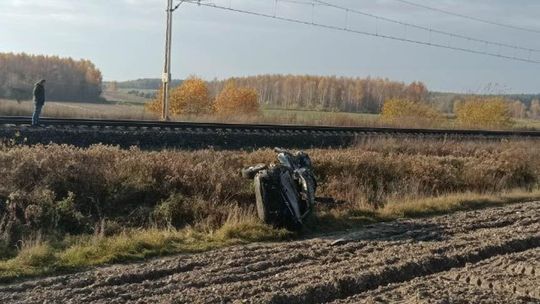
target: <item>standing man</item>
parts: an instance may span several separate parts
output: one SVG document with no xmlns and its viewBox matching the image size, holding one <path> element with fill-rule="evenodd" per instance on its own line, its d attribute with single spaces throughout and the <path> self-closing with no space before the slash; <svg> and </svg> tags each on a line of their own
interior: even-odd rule
<svg viewBox="0 0 540 304">
<path fill-rule="evenodd" d="M 45 80 L 43 79 L 38 82 L 35 85 L 33 92 L 35 109 L 32 118 L 32 126 L 38 126 L 39 124 L 39 117 L 40 115 L 45 102 L 45 87 L 44 89 Z"/>
</svg>

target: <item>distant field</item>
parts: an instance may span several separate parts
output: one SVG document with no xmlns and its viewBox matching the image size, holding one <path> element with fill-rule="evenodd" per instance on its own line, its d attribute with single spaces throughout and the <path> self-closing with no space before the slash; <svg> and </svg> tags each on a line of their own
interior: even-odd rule
<svg viewBox="0 0 540 304">
<path fill-rule="evenodd" d="M 201 117 L 185 116 L 177 116 L 172 118 L 176 120 L 227 122 L 266 123 L 277 123 L 331 125 L 371 125 L 376 123 L 377 119 L 377 115 L 364 114 L 342 113 L 307 111 L 264 109 L 261 115 L 255 116 L 222 117 L 206 116 Z M 45 104 L 43 115 L 45 117 L 92 118 L 115 119 L 158 119 L 159 115 L 146 111 L 142 103 L 133 102 L 101 103 L 59 102 L 50 101 Z M 29 101 L 18 103 L 13 100 L 0 99 L 0 115 L 25 116 L 31 115 L 33 110 L 33 103 Z"/>
<path fill-rule="evenodd" d="M 331 125 L 370 125 L 377 124 L 378 122 L 379 115 L 375 114 L 355 113 L 333 112 L 320 111 L 302 110 L 267 109 L 263 109 L 263 117 L 268 120 L 272 121 L 273 120 L 280 121 L 287 120 L 294 121 L 298 123 L 307 124 L 312 123 L 320 125 L 328 124 Z"/>
<path fill-rule="evenodd" d="M 149 101 L 150 99 L 138 96 L 133 94 L 129 94 L 128 92 L 134 89 L 119 89 L 115 91 L 106 90 L 102 93 L 102 97 L 109 101 L 114 102 L 133 104 L 143 104 Z M 147 93 L 152 93 L 155 91 L 151 90 L 137 89 L 137 91 Z"/>
<path fill-rule="evenodd" d="M 44 117 L 88 118 L 107 119 L 157 119 L 157 115 L 146 111 L 144 107 L 140 105 L 135 105 L 108 103 L 92 103 L 70 102 L 59 102 L 51 101 L 46 103 L 42 113 Z M 0 115 L 25 116 L 31 115 L 33 111 L 33 102 L 29 101 L 18 102 L 13 100 L 0 99 Z"/>
<path fill-rule="evenodd" d="M 536 130 L 540 129 L 540 120 L 528 119 L 515 119 L 515 126 L 513 126 L 517 129 L 536 129 Z"/>
<path fill-rule="evenodd" d="M 321 125 L 372 125 L 377 123 L 378 115 L 350 113 L 328 112 L 297 110 L 263 109 L 261 115 L 251 116 L 224 117 L 206 116 L 195 117 L 191 116 L 173 116 L 173 120 L 200 121 L 227 122 L 266 123 L 312 124 Z M 132 98 L 128 100 L 106 103 L 57 102 L 53 101 L 47 102 L 44 108 L 43 117 L 50 117 L 89 118 L 126 119 L 158 119 L 159 115 L 146 111 L 144 107 L 144 102 L 138 102 Z M 0 115 L 27 116 L 31 115 L 33 110 L 33 103 L 30 101 L 24 101 L 20 103 L 14 100 L 0 99 Z M 123 94 L 120 89 L 118 94 Z M 126 95 L 137 97 L 132 95 L 126 94 Z"/>
</svg>

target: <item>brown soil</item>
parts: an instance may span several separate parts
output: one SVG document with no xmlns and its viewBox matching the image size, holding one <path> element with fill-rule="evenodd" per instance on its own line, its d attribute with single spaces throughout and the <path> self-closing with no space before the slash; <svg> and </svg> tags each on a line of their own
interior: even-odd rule
<svg viewBox="0 0 540 304">
<path fill-rule="evenodd" d="M 356 231 L 297 242 L 240 246 L 195 255 L 184 255 L 137 264 L 111 266 L 80 273 L 36 280 L 0 287 L 0 303 L 140 303 L 415 303 L 540 303 L 540 201 L 474 211 L 462 212 L 440 217 L 375 224 Z"/>
<path fill-rule="evenodd" d="M 341 300 L 336 300 L 333 304 L 344 303 L 499 303 L 503 304 L 510 303 L 540 303 L 540 277 L 538 273 L 540 268 L 540 247 L 522 252 L 498 256 L 462 268 L 458 268 L 424 277 L 419 277 L 409 281 L 387 285 L 376 289 Z"/>
</svg>

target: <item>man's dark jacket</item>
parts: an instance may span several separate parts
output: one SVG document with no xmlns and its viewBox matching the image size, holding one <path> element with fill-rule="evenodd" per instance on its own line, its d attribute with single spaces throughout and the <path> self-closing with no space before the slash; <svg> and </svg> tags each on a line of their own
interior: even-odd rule
<svg viewBox="0 0 540 304">
<path fill-rule="evenodd" d="M 33 92 L 34 98 L 34 102 L 38 105 L 44 105 L 45 99 L 45 89 L 43 85 L 39 83 L 37 83 L 34 88 Z"/>
</svg>

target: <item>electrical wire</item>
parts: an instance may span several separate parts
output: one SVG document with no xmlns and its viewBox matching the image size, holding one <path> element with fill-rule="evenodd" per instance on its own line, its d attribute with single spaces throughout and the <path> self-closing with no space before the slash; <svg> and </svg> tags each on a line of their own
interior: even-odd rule
<svg viewBox="0 0 540 304">
<path fill-rule="evenodd" d="M 430 36 L 433 33 L 461 39 L 471 42 L 472 41 L 487 45 L 509 48 L 516 50 L 520 50 L 529 52 L 540 53 L 540 49 L 526 47 L 488 40 L 446 31 L 431 28 L 401 21 L 398 20 L 380 16 L 362 11 L 333 4 L 325 1 L 315 0 L 308 1 L 294 0 L 277 0 L 280 2 L 300 4 L 308 6 L 324 6 L 342 10 L 347 14 L 347 19 L 349 13 L 352 13 L 387 22 L 396 24 L 429 32 Z"/>
<path fill-rule="evenodd" d="M 458 13 L 442 9 L 413 2 L 405 0 L 394 0 L 402 3 L 409 5 L 441 13 L 479 22 L 483 23 L 497 26 L 511 29 L 516 30 L 529 32 L 537 34 L 540 34 L 540 30 L 527 28 L 508 24 L 501 23 L 493 21 L 472 16 Z"/>
<path fill-rule="evenodd" d="M 355 9 L 345 7 L 333 4 L 325 1 L 319 0 L 312 0 L 320 4 L 337 9 L 342 10 L 345 12 L 350 12 L 364 16 L 384 21 L 421 30 L 426 31 L 430 33 L 435 33 L 455 38 L 463 39 L 463 40 L 479 42 L 479 43 L 501 47 L 505 47 L 517 50 L 521 50 L 531 52 L 540 53 L 540 49 L 536 49 L 492 41 L 459 34 L 440 30 L 418 25 L 405 22 L 368 13 Z"/>
<path fill-rule="evenodd" d="M 200 2 L 196 0 L 185 0 L 185 3 L 192 4 L 227 11 L 278 20 L 294 23 L 314 26 L 327 29 L 348 32 L 362 35 L 375 37 L 421 45 L 428 46 L 457 51 L 506 59 L 536 64 L 540 64 L 540 60 L 509 55 L 500 54 L 486 51 L 482 51 L 456 46 L 446 45 L 442 44 L 411 39 L 371 32 L 351 29 L 349 28 L 332 25 L 317 23 L 313 21 L 308 21 L 275 15 L 233 8 L 206 2 Z M 321 2 L 323 1 L 313 0 L 316 1 Z"/>
</svg>

